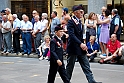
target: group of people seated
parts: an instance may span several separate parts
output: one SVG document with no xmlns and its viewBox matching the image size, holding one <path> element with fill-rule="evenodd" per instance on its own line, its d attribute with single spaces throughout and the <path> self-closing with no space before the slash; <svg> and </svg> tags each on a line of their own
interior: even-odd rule
<svg viewBox="0 0 124 83">
<path fill-rule="evenodd" d="M 124 48 L 124 46 L 121 46 L 120 42 L 117 40 L 116 34 L 112 34 L 110 39 L 108 43 L 107 42 L 107 46 L 105 54 L 101 54 L 100 57 L 101 58 L 98 62 L 101 64 L 106 63 L 119 63 L 117 62 L 121 59 L 123 50 Z M 96 40 L 95 36 L 90 36 L 90 39 L 88 43 L 87 44 L 88 49 L 87 52 L 87 56 L 90 62 L 92 62 L 93 61 L 96 56 L 97 58 L 97 53 L 99 50 L 99 46 L 97 42 L 94 41 Z"/>
</svg>

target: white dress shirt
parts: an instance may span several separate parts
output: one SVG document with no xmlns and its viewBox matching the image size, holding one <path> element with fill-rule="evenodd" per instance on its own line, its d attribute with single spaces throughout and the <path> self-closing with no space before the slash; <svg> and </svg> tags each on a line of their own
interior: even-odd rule
<svg viewBox="0 0 124 83">
<path fill-rule="evenodd" d="M 42 32 L 41 29 L 41 22 L 39 21 L 37 22 L 35 22 L 34 27 L 34 32 L 36 32 L 39 28 L 40 31 L 38 32 Z"/>
<path fill-rule="evenodd" d="M 48 20 L 44 19 L 45 20 L 41 20 L 41 33 L 46 27 L 47 22 L 48 24 Z"/>
</svg>

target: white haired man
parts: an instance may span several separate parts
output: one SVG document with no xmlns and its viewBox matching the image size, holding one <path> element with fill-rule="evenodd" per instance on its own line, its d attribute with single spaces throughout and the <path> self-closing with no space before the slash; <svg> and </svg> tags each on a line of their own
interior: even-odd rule
<svg viewBox="0 0 124 83">
<path fill-rule="evenodd" d="M 2 25 L 1 23 L 0 25 L 2 28 L 3 39 L 4 47 L 4 52 L 3 50 L 2 54 L 5 53 L 6 53 L 6 55 L 11 52 L 12 44 L 12 38 L 11 29 L 12 29 L 10 21 L 8 21 L 7 16 L 8 15 L 3 15 L 2 19 L 3 19 Z"/>
<path fill-rule="evenodd" d="M 23 21 L 21 21 L 21 27 L 22 33 L 23 47 L 24 53 L 23 51 L 22 55 L 27 54 L 29 56 L 31 53 L 31 35 L 32 27 L 33 27 L 31 22 L 29 20 L 28 16 L 23 15 L 25 16 L 23 16 Z"/>
<path fill-rule="evenodd" d="M 19 41 L 20 31 L 21 23 L 19 19 L 17 18 L 17 14 L 13 14 L 13 28 L 11 32 L 13 35 L 13 48 L 14 52 L 18 55 L 18 54 L 20 51 L 20 39 Z"/>
<path fill-rule="evenodd" d="M 35 20 L 33 32 L 32 34 L 34 39 L 34 44 L 36 53 L 38 53 L 38 49 L 37 49 L 41 44 L 41 22 L 39 20 L 40 16 L 39 18 L 39 15 L 36 15 L 34 18 Z M 39 56 L 38 55 L 38 57 L 39 57 Z"/>
</svg>

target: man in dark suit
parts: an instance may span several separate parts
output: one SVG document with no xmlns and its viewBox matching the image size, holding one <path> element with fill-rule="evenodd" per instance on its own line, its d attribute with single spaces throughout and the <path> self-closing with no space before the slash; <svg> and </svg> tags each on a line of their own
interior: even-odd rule
<svg viewBox="0 0 124 83">
<path fill-rule="evenodd" d="M 67 74 L 66 73 L 64 64 L 63 59 L 63 53 L 62 42 L 61 38 L 63 34 L 63 27 L 62 29 L 61 25 L 57 25 L 55 28 L 55 35 L 53 39 L 51 40 L 50 45 L 50 65 L 48 79 L 48 83 L 54 83 L 55 78 L 57 71 L 58 71 L 64 83 L 69 83 L 69 79 L 67 78 Z"/>
<path fill-rule="evenodd" d="M 79 62 L 84 73 L 85 74 L 88 81 L 88 83 L 102 83 L 100 82 L 96 82 L 93 77 L 92 70 L 91 72 L 89 62 L 86 55 L 87 46 L 83 43 L 83 29 L 82 24 L 80 20 L 80 19 L 84 13 L 83 8 L 83 6 L 81 5 L 77 5 L 79 6 L 73 6 L 73 11 L 74 15 L 71 19 L 71 20 L 68 21 L 68 25 L 67 26 L 69 36 L 68 40 L 67 51 L 68 53 L 67 64 L 66 68 L 68 79 L 71 80 L 73 70 L 75 63 L 76 58 L 77 58 Z"/>
</svg>

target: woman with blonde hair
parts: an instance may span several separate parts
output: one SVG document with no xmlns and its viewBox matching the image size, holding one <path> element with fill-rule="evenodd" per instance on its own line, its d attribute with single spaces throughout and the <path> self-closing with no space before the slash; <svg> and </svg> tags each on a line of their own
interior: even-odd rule
<svg viewBox="0 0 124 83">
<path fill-rule="evenodd" d="M 97 53 L 99 49 L 99 47 L 97 43 L 95 42 L 96 38 L 95 36 L 90 36 L 90 39 L 88 43 L 87 44 L 87 48 L 88 48 L 87 52 L 87 56 L 90 62 L 92 62 L 97 55 Z"/>
<path fill-rule="evenodd" d="M 38 55 L 39 53 L 38 57 L 39 55 L 39 60 L 43 60 L 45 58 L 47 61 L 49 59 L 50 55 L 50 36 L 48 35 L 47 34 L 44 38 L 44 42 L 38 47 L 39 51 Z"/>
</svg>

